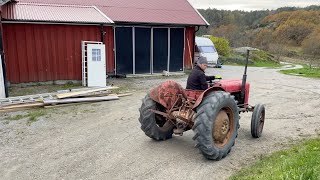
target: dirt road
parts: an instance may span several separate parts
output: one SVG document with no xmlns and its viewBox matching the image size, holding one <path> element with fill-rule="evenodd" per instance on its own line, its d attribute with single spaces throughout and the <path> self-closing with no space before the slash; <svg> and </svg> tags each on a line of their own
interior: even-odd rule
<svg viewBox="0 0 320 180">
<path fill-rule="evenodd" d="M 170 140 L 162 142 L 156 142 L 145 136 L 140 129 L 138 108 L 148 89 L 167 79 L 150 79 L 112 80 L 116 84 L 131 84 L 137 90 L 133 96 L 124 97 L 117 101 L 113 101 L 68 107 L 47 110 L 47 115 L 42 117 L 37 121 L 28 126 L 25 119 L 11 122 L 5 119 L 12 114 L 0 114 L 0 175 L 1 179 L 225 179 L 238 169 L 254 162 L 262 156 L 285 147 L 289 144 L 300 139 L 319 136 L 320 132 L 320 80 L 292 76 L 282 75 L 274 69 L 254 68 L 249 67 L 248 72 L 248 79 L 251 84 L 250 104 L 262 103 L 266 104 L 266 120 L 263 135 L 260 139 L 252 139 L 250 133 L 250 124 L 251 114 L 241 114 L 239 134 L 235 145 L 230 154 L 224 159 L 220 161 L 209 161 L 203 158 L 198 149 L 194 147 L 194 143 L 192 139 L 193 132 L 189 131 L 181 137 L 174 137 Z M 209 69 L 207 74 L 215 74 L 220 75 L 225 79 L 234 78 L 238 79 L 242 77 L 243 67 L 225 66 L 221 69 Z M 175 79 L 185 87 L 186 77 L 180 77 Z"/>
</svg>

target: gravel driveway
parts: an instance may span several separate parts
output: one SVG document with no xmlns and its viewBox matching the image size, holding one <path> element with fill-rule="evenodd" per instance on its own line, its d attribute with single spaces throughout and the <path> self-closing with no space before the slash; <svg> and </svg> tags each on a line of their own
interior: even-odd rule
<svg viewBox="0 0 320 180">
<path fill-rule="evenodd" d="M 71 106 L 46 110 L 47 115 L 42 117 L 37 121 L 28 126 L 27 119 L 9 121 L 5 119 L 13 114 L 0 114 L 0 175 L 1 179 L 154 179 L 225 179 L 240 168 L 253 163 L 262 156 L 283 148 L 300 139 L 320 136 L 320 80 L 285 75 L 278 73 L 276 69 L 255 68 L 251 67 L 248 70 L 248 80 L 251 84 L 250 104 L 262 103 L 266 104 L 266 121 L 263 134 L 260 139 L 252 139 L 250 132 L 250 125 L 251 113 L 241 115 L 239 134 L 234 147 L 229 155 L 221 161 L 208 161 L 202 156 L 192 140 L 193 132 L 188 130 L 182 137 L 174 137 L 168 141 L 158 142 L 151 140 L 141 131 L 138 119 L 141 100 L 145 95 L 148 89 L 166 80 L 166 78 L 139 78 L 110 80 L 116 85 L 129 85 L 136 90 L 133 96 L 123 97 L 120 100 L 82 105 Z M 221 75 L 225 79 L 241 79 L 244 67 L 230 66 L 223 66 L 223 69 L 208 69 L 207 74 Z M 185 87 L 186 81 L 186 76 L 174 78 Z"/>
</svg>

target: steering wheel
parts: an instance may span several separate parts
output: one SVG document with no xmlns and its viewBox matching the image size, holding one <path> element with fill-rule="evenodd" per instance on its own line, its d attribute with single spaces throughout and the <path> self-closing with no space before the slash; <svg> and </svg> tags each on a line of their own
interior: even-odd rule
<svg viewBox="0 0 320 180">
<path fill-rule="evenodd" d="M 212 80 L 209 80 L 208 83 L 209 87 L 213 87 L 214 83 Z"/>
</svg>

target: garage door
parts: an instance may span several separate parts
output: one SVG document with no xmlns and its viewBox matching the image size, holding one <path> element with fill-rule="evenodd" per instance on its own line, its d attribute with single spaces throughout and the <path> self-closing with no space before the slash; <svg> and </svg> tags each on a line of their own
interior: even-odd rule
<svg viewBox="0 0 320 180">
<path fill-rule="evenodd" d="M 132 27 L 116 27 L 115 29 L 116 43 L 116 70 L 117 74 L 133 74 L 133 48 L 132 31 Z"/>
<path fill-rule="evenodd" d="M 184 28 L 165 28 L 137 27 L 116 27 L 115 35 L 116 37 L 116 68 L 117 74 L 132 74 L 155 73 L 162 73 L 164 70 L 172 72 L 183 71 L 184 51 Z"/>
<path fill-rule="evenodd" d="M 147 73 L 151 73 L 150 64 L 150 54 L 151 47 L 150 49 L 151 43 L 151 28 L 135 28 L 135 72 L 136 74 Z"/>
<path fill-rule="evenodd" d="M 182 28 L 170 28 L 170 63 L 169 70 L 170 72 L 183 71 L 183 67 L 184 41 L 184 29 Z"/>
<path fill-rule="evenodd" d="M 162 72 L 163 70 L 167 70 L 168 60 L 168 29 L 166 28 L 154 28 L 153 31 L 153 72 L 156 73 Z"/>
</svg>

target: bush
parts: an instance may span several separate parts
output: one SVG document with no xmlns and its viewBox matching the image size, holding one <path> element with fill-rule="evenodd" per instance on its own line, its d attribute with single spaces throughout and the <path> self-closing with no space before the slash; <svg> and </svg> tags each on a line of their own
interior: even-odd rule
<svg viewBox="0 0 320 180">
<path fill-rule="evenodd" d="M 259 50 L 260 51 L 255 51 L 251 52 L 250 57 L 255 61 L 266 61 L 277 62 L 277 61 L 273 55 L 265 51 Z"/>
<path fill-rule="evenodd" d="M 246 59 L 246 58 L 240 55 L 234 54 L 232 54 L 228 57 L 220 56 L 219 58 L 220 62 L 224 63 L 222 64 L 238 65 L 245 65 Z M 253 65 L 254 63 L 250 58 L 248 62 L 249 65 Z"/>
<path fill-rule="evenodd" d="M 229 41 L 223 38 L 213 37 L 215 36 L 210 36 L 209 38 L 214 44 L 217 50 L 219 55 L 226 56 L 228 57 L 230 55 L 231 49 L 229 45 Z"/>
</svg>

